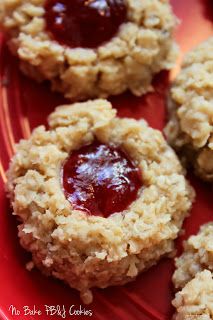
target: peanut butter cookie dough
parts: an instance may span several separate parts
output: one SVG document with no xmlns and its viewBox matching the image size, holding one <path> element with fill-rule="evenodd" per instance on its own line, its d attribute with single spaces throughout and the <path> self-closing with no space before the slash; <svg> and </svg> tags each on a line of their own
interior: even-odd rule
<svg viewBox="0 0 213 320">
<path fill-rule="evenodd" d="M 172 38 L 172 33 L 176 24 L 176 19 L 173 14 L 168 0 L 145 0 L 141 1 L 135 0 L 114 0 L 109 3 L 123 3 L 126 7 L 126 18 L 112 37 L 98 46 L 93 48 L 79 47 L 72 48 L 57 41 L 47 29 L 45 10 L 46 0 L 0 0 L 0 24 L 7 34 L 11 51 L 20 58 L 20 65 L 23 72 L 27 75 L 39 81 L 50 80 L 53 90 L 61 91 L 68 98 L 80 100 L 95 97 L 105 97 L 119 94 L 128 89 L 135 95 L 140 95 L 152 90 L 151 83 L 154 75 L 161 70 L 173 67 L 178 52 L 177 47 Z M 52 9 L 59 12 L 56 22 L 56 27 L 64 13 L 64 9 L 57 5 Z M 71 32 L 65 32 L 65 35 L 71 34 Z M 67 3 L 64 0 L 57 2 Z M 107 25 L 113 26 L 113 22 Z"/>
<path fill-rule="evenodd" d="M 213 320 L 213 281 L 212 274 L 209 270 L 204 270 L 204 271 L 197 273 L 194 279 L 187 283 L 185 287 L 181 291 L 177 293 L 175 299 L 173 300 L 173 304 L 177 311 L 173 318 L 175 320 Z"/>
<path fill-rule="evenodd" d="M 213 36 L 192 51 L 186 55 L 181 71 L 174 84 L 171 90 L 170 113 L 170 119 L 165 129 L 165 132 L 169 142 L 180 153 L 182 157 L 187 159 L 194 167 L 197 174 L 205 180 L 213 182 Z"/>
<path fill-rule="evenodd" d="M 103 288 L 112 285 L 120 285 L 133 280 L 142 271 L 153 265 L 163 256 L 171 254 L 174 247 L 173 241 L 178 235 L 184 219 L 188 214 L 195 194 L 184 177 L 182 168 L 174 152 L 168 145 L 160 132 L 149 127 L 144 120 L 123 119 L 116 117 L 116 112 L 106 100 L 95 100 L 82 103 L 58 107 L 49 117 L 49 131 L 43 125 L 35 129 L 28 140 L 22 140 L 17 146 L 17 151 L 10 164 L 7 187 L 15 215 L 20 218 L 19 233 L 20 243 L 27 250 L 31 252 L 34 264 L 45 274 L 54 276 L 65 281 L 72 287 L 80 291 L 81 297 L 86 304 L 92 301 L 91 287 L 99 287 Z M 89 145 L 98 140 L 102 144 L 113 146 L 126 154 L 140 171 L 142 186 L 138 191 L 136 199 L 124 210 L 105 217 L 91 214 L 76 208 L 67 198 L 62 187 L 61 170 L 68 157 L 76 156 L 76 150 L 81 150 L 82 146 Z M 121 170 L 122 180 L 126 178 Z"/>
<path fill-rule="evenodd" d="M 206 224 L 201 227 L 199 233 L 190 237 L 184 244 L 184 252 L 180 257 L 176 259 L 176 270 L 173 276 L 173 281 L 176 288 L 183 288 L 187 282 L 194 278 L 197 273 L 205 269 L 207 269 L 213 272 L 213 222 Z"/>
</svg>

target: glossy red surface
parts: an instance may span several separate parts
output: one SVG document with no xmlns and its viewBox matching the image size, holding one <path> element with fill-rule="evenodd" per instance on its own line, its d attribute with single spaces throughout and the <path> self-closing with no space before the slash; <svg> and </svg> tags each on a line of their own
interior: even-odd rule
<svg viewBox="0 0 213 320">
<path fill-rule="evenodd" d="M 81 210 L 90 215 L 102 216 L 106 218 L 112 214 L 120 212 L 126 209 L 137 197 L 138 190 L 142 185 L 141 175 L 139 169 L 134 165 L 123 151 L 111 146 L 105 145 L 95 140 L 91 145 L 84 146 L 78 150 L 74 151 L 65 162 L 62 169 L 62 175 L 63 187 L 66 198 L 68 199 L 75 209 Z"/>
<path fill-rule="evenodd" d="M 65 102 L 61 96 L 50 92 L 48 85 L 39 85 L 21 75 L 14 59 L 9 54 L 1 37 L 0 44 L 0 149 L 1 154 L 0 171 L 0 201 L 1 205 L 0 224 L 0 318 L 9 320 L 16 319 L 20 320 L 29 319 L 61 319 L 60 316 L 49 317 L 44 314 L 40 316 L 11 316 L 9 309 L 11 304 L 21 310 L 24 305 L 35 306 L 43 311 L 45 304 L 63 305 L 67 307 L 74 304 L 77 310 L 81 303 L 77 292 L 69 288 L 59 281 L 42 276 L 39 271 L 35 270 L 30 273 L 23 268 L 25 264 L 31 257 L 22 250 L 18 242 L 16 226 L 16 220 L 12 217 L 10 208 L 4 192 L 5 170 L 7 169 L 9 160 L 14 151 L 14 143 L 23 137 L 27 138 L 34 127 L 46 121 L 46 117 L 54 108 L 57 104 Z M 138 277 L 136 281 L 124 286 L 105 289 L 94 289 L 94 302 L 87 308 L 93 311 L 93 317 L 73 316 L 70 319 L 125 320 L 169 320 L 173 311 L 170 303 L 173 296 L 173 291 L 171 281 L 171 275 L 173 271 L 173 261 L 168 259 L 164 259 L 157 265 Z M 213 9 L 211 0 L 173 0 L 172 4 L 178 17 L 183 21 L 177 30 L 176 38 L 181 48 L 181 55 L 203 40 L 213 34 Z M 168 85 L 168 74 L 163 72 L 155 79 L 155 87 L 156 91 L 141 98 L 136 98 L 127 93 L 120 97 L 111 98 L 113 105 L 117 108 L 119 116 L 124 116 L 138 118 L 142 116 L 154 127 L 160 129 L 164 126 L 166 117 L 165 102 L 165 96 Z M 213 219 L 212 200 L 212 191 L 209 186 L 190 174 L 190 179 L 197 193 L 191 216 L 184 222 L 186 233 L 177 240 L 177 248 L 180 253 L 182 240 L 187 238 L 190 234 L 196 233 L 200 225 Z M 172 77 L 178 71 L 178 67 L 172 73 Z"/>
<path fill-rule="evenodd" d="M 94 48 L 111 39 L 116 33 L 119 27 L 126 19 L 126 8 L 124 0 L 50 0 L 46 0 L 45 9 L 46 9 L 45 16 L 47 29 L 55 40 L 62 44 L 66 45 L 73 48 L 77 47 Z"/>
</svg>

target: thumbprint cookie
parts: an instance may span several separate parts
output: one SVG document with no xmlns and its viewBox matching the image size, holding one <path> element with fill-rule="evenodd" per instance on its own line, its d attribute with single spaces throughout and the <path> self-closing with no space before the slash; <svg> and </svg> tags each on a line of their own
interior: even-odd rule
<svg viewBox="0 0 213 320">
<path fill-rule="evenodd" d="M 58 107 L 48 118 L 49 128 L 42 126 L 35 129 L 28 140 L 21 140 L 13 157 L 7 174 L 8 178 L 7 187 L 14 213 L 19 219 L 18 233 L 21 245 L 32 254 L 32 261 L 43 273 L 61 279 L 80 292 L 82 300 L 86 303 L 92 302 L 92 287 L 104 288 L 108 286 L 124 284 L 135 279 L 139 273 L 155 264 L 161 257 L 171 255 L 174 248 L 174 241 L 181 229 L 183 220 L 188 214 L 195 194 L 185 178 L 182 167 L 175 153 L 168 145 L 160 131 L 153 129 L 144 121 L 117 117 L 116 112 L 108 101 L 100 99 Z"/>
<path fill-rule="evenodd" d="M 53 89 L 61 92 L 68 98 L 75 100 L 80 100 L 119 94 L 128 89 L 135 95 L 140 95 L 152 90 L 151 84 L 154 75 L 164 69 L 170 69 L 175 62 L 178 50 L 172 36 L 177 20 L 173 13 L 168 0 L 78 0 L 0 0 L 0 24 L 7 36 L 10 49 L 20 60 L 20 67 L 25 74 L 39 81 L 50 80 Z"/>
</svg>

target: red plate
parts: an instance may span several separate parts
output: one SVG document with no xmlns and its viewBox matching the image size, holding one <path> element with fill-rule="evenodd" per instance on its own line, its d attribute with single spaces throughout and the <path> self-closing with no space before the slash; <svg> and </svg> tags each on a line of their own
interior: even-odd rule
<svg viewBox="0 0 213 320">
<path fill-rule="evenodd" d="M 77 291 L 71 289 L 59 281 L 42 276 L 39 271 L 35 270 L 30 273 L 25 268 L 25 263 L 31 258 L 19 245 L 17 236 L 16 221 L 11 215 L 11 211 L 4 192 L 5 173 L 10 158 L 14 151 L 14 144 L 21 138 L 27 138 L 34 127 L 41 124 L 46 123 L 46 118 L 55 106 L 65 101 L 60 95 L 51 93 L 47 84 L 39 85 L 23 76 L 19 71 L 15 60 L 10 55 L 0 34 L 0 141 L 1 145 L 0 180 L 0 201 L 1 205 L 0 226 L 0 319 L 61 319 L 60 314 L 51 317 L 44 314 L 45 305 L 64 305 L 66 309 L 66 318 L 87 319 L 88 316 L 72 316 L 68 314 L 70 306 L 74 305 L 71 311 L 79 310 L 81 303 Z M 102 290 L 94 289 L 94 303 L 85 308 L 94 314 L 90 318 L 94 319 L 129 320 L 165 320 L 170 319 L 172 312 L 171 301 L 173 294 L 171 280 L 173 269 L 173 261 L 168 259 L 163 259 L 159 264 L 139 276 L 136 281 L 125 286 L 110 288 Z M 183 21 L 176 32 L 176 38 L 182 50 L 182 54 L 209 36 L 213 34 L 213 4 L 211 0 L 173 0 L 172 4 L 176 15 Z M 168 73 L 162 72 L 155 80 L 156 92 L 137 99 L 129 94 L 111 99 L 120 116 L 124 116 L 137 118 L 144 117 L 155 128 L 162 129 L 165 123 L 165 95 L 169 84 Z M 185 223 L 186 232 L 184 236 L 177 241 L 177 246 L 180 250 L 182 240 L 198 230 L 199 226 L 213 218 L 212 201 L 210 187 L 191 175 L 190 179 L 197 192 L 197 198 L 190 217 Z M 23 315 L 23 307 L 29 305 L 31 309 L 35 305 L 36 310 L 41 309 L 42 315 Z M 17 315 L 12 315 L 11 305 L 16 307 Z M 177 72 L 178 68 L 173 73 Z"/>
</svg>

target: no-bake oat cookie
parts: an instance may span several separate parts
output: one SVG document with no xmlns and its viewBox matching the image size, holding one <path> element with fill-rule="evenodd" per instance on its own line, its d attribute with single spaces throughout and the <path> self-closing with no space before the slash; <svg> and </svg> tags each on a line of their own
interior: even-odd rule
<svg viewBox="0 0 213 320">
<path fill-rule="evenodd" d="M 169 143 L 179 151 L 181 156 L 191 162 L 194 167 L 197 174 L 205 180 L 213 182 L 213 36 L 192 51 L 187 54 L 183 63 L 182 69 L 171 89 L 170 114 L 170 119 L 165 130 Z"/>
<path fill-rule="evenodd" d="M 181 290 L 176 295 L 172 303 L 175 307 L 177 312 L 174 316 L 174 320 L 213 320 L 213 281 L 212 277 L 213 267 L 213 223 L 209 223 L 204 225 L 203 225 L 197 235 L 191 236 L 184 244 L 184 252 L 175 262 L 176 270 L 173 276 L 173 281 L 176 289 Z"/>
<path fill-rule="evenodd" d="M 181 291 L 176 294 L 175 298 L 172 303 L 176 309 L 176 313 L 173 318 L 175 320 L 213 320 L 213 281 L 212 274 L 209 270 L 205 270 L 196 274 L 194 279 L 187 283 L 185 287 Z"/>
<path fill-rule="evenodd" d="M 194 195 L 193 191 L 185 179 L 182 168 L 174 152 L 168 145 L 160 132 L 149 127 L 144 120 L 123 119 L 116 117 L 116 112 L 106 100 L 95 100 L 82 103 L 58 107 L 49 117 L 49 127 L 47 131 L 44 126 L 37 127 L 28 140 L 22 140 L 17 146 L 17 151 L 10 164 L 7 187 L 15 215 L 20 218 L 19 235 L 21 245 L 27 250 L 31 252 L 33 261 L 38 268 L 48 275 L 52 275 L 67 282 L 71 287 L 78 289 L 84 302 L 89 303 L 92 299 L 90 288 L 95 286 L 103 288 L 112 285 L 123 284 L 134 279 L 139 273 L 156 263 L 160 257 L 170 254 L 174 247 L 173 241 L 178 235 L 184 219 L 189 213 Z M 85 146 L 94 146 L 94 142 L 111 148 L 109 152 L 113 154 L 112 162 L 120 173 L 121 180 L 129 187 L 129 180 L 133 179 L 125 173 L 119 163 L 119 157 L 123 160 L 129 174 L 135 173 L 133 178 L 137 181 L 135 167 L 140 171 L 141 186 L 138 190 L 135 199 L 122 211 L 109 214 L 107 218 L 99 214 L 94 215 L 90 207 L 90 214 L 76 205 L 76 199 L 67 197 L 63 189 L 62 175 L 68 159 L 74 159 L 75 165 L 79 150 L 84 156 L 77 165 L 85 167 Z M 100 177 L 100 166 L 109 164 L 109 175 L 112 168 L 107 158 L 100 158 L 93 168 L 94 178 Z M 104 170 L 101 180 L 112 182 Z M 73 187 L 73 177 L 70 173 L 70 178 L 66 180 Z M 94 166 L 94 154 L 90 154 L 89 160 Z M 86 180 L 91 170 L 86 166 Z M 85 197 L 85 191 L 80 199 L 83 203 Z M 78 166 L 75 169 L 75 174 L 80 171 Z M 87 184 L 92 188 L 94 181 Z M 124 153 L 131 163 L 125 160 Z M 122 196 L 123 189 L 122 184 L 120 190 Z M 75 180 L 78 186 L 80 181 Z M 117 154 L 114 150 L 120 150 Z"/>
<path fill-rule="evenodd" d="M 176 259 L 175 263 L 176 267 L 176 270 L 173 276 L 173 281 L 176 288 L 183 288 L 187 282 L 194 278 L 197 273 L 206 269 L 207 269 L 213 272 L 213 224 L 212 222 L 202 226 L 199 231 L 197 235 L 190 236 L 188 240 L 184 244 L 184 251 L 182 255 Z"/>
<path fill-rule="evenodd" d="M 118 94 L 128 89 L 135 95 L 140 95 L 152 89 L 151 84 L 153 76 L 161 70 L 172 68 L 177 55 L 177 47 L 172 38 L 172 33 L 176 23 L 176 19 L 167 0 L 124 0 L 102 1 L 94 0 L 89 2 L 75 0 L 71 2 L 64 0 L 28 0 L 0 0 L 0 24 L 7 34 L 11 51 L 20 58 L 21 69 L 29 76 L 39 81 L 47 79 L 51 81 L 53 89 L 63 92 L 66 97 L 79 100 L 91 97 L 105 97 Z M 118 23 L 117 30 L 110 30 L 115 24 L 115 20 L 100 20 L 100 14 L 107 16 L 110 10 L 112 19 L 116 18 Z M 102 43 L 94 45 L 94 41 L 98 40 L 100 35 L 104 35 L 106 31 L 113 36 Z M 76 12 L 74 18 L 76 22 L 73 27 L 75 31 L 71 33 L 70 21 L 65 20 L 72 12 Z M 88 4 L 89 9 L 88 20 L 84 15 L 82 20 L 81 13 Z M 95 32 L 89 28 L 96 22 L 98 28 L 94 28 Z M 92 37 L 92 42 L 88 44 L 84 40 Z M 73 39 L 63 39 L 73 34 Z M 94 7 L 98 8 L 97 12 L 92 11 Z M 78 7 L 80 2 L 84 8 Z M 52 12 L 52 16 L 48 16 L 48 12 Z M 82 36 L 78 42 L 78 34 Z M 79 26 L 84 29 L 79 31 Z M 52 19 L 55 23 L 52 27 Z"/>
</svg>

